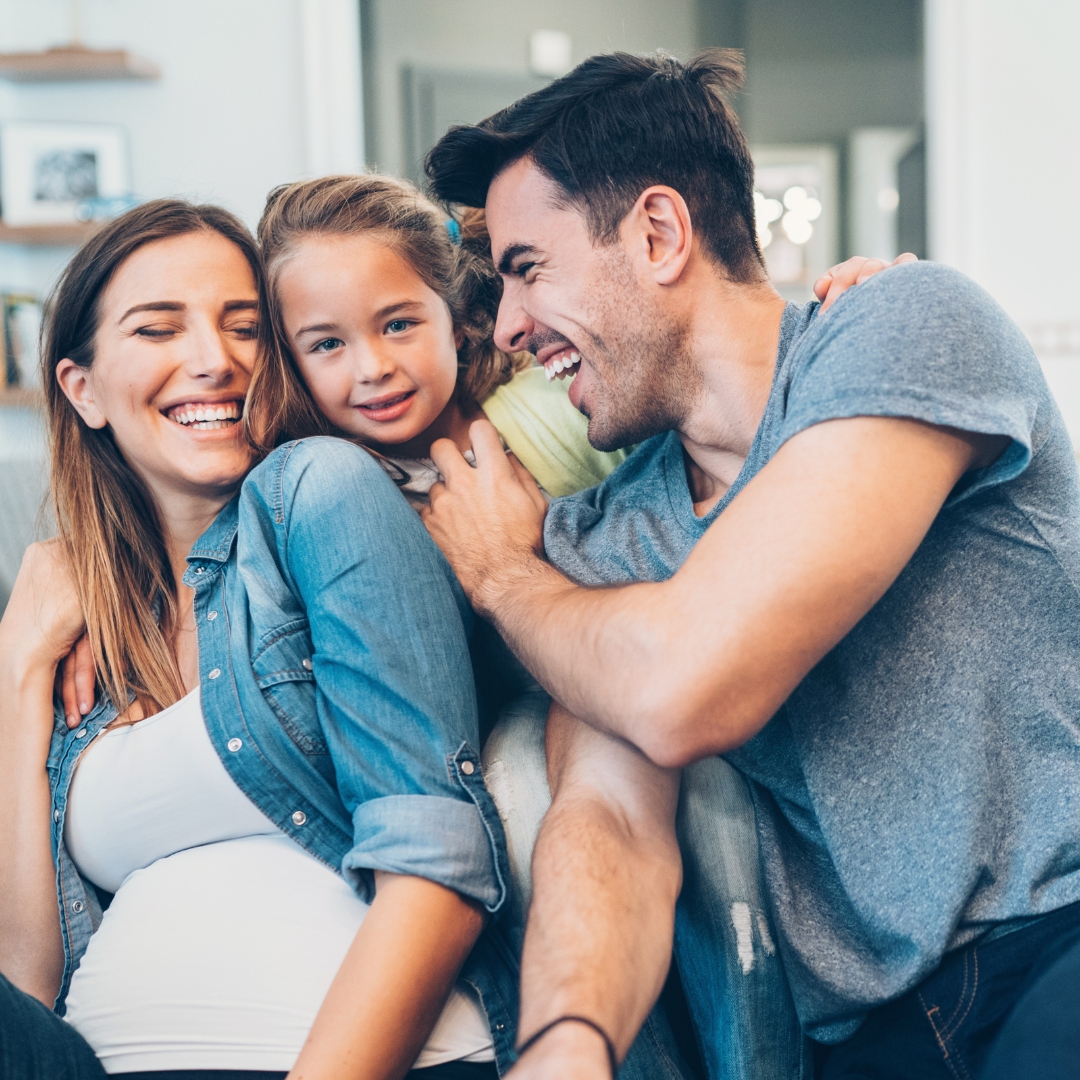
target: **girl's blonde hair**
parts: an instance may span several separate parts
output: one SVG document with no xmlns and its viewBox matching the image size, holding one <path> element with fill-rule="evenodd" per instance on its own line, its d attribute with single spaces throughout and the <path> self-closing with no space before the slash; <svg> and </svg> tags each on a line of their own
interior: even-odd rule
<svg viewBox="0 0 1080 1080">
<path fill-rule="evenodd" d="M 257 231 L 264 264 L 269 318 L 247 402 L 246 421 L 250 441 L 262 453 L 287 440 L 318 434 L 342 434 L 319 411 L 298 370 L 283 326 L 278 288 L 282 270 L 305 239 L 318 236 L 373 234 L 408 262 L 425 283 L 447 303 L 455 327 L 464 337 L 458 353 L 457 393 L 462 406 L 478 403 L 533 361 L 529 354 L 505 354 L 494 345 L 493 332 L 503 285 L 492 264 L 483 210 L 467 210 L 460 220 L 451 219 L 407 181 L 376 174 L 332 176 L 280 186 L 270 193 Z"/>
<path fill-rule="evenodd" d="M 118 710 L 126 709 L 130 690 L 148 715 L 177 701 L 184 693 L 175 657 L 174 638 L 178 623 L 177 590 L 157 506 L 149 489 L 120 452 L 109 428 L 90 429 L 64 394 L 56 378 L 57 365 L 66 357 L 85 370 L 92 368 L 103 293 L 122 262 L 146 243 L 193 233 L 217 233 L 234 243 L 246 257 L 262 295 L 261 265 L 254 239 L 237 217 L 221 208 L 164 199 L 146 203 L 103 225 L 69 262 L 47 305 L 41 359 L 51 463 L 51 495 L 57 530 L 76 584 L 99 677 Z"/>
</svg>

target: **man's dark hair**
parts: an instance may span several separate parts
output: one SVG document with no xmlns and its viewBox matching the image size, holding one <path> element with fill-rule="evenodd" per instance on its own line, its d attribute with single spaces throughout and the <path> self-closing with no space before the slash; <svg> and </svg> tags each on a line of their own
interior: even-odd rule
<svg viewBox="0 0 1080 1080">
<path fill-rule="evenodd" d="M 453 126 L 427 155 L 425 167 L 434 194 L 444 202 L 483 207 L 491 181 L 507 166 L 527 156 L 565 193 L 565 202 L 583 211 L 594 242 L 614 243 L 623 220 L 645 188 L 659 183 L 676 189 L 686 201 L 705 254 L 733 281 L 756 282 L 764 277 L 764 261 L 756 237 L 753 197 L 753 164 L 734 112 L 719 95 L 740 86 L 744 72 L 741 55 L 734 50 L 708 49 L 685 64 L 660 52 L 642 57 L 620 52 L 590 57 L 567 75 L 473 126 Z"/>
</svg>

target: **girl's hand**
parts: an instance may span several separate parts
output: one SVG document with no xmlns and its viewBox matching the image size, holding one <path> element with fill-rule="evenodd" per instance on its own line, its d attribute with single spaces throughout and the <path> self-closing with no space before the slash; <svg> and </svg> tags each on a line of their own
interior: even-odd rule
<svg viewBox="0 0 1080 1080">
<path fill-rule="evenodd" d="M 71 651 L 86 626 L 79 598 L 60 541 L 53 539 L 31 545 L 26 551 L 0 626 L 0 652 L 6 665 L 13 663 L 23 667 L 56 667 Z"/>
<path fill-rule="evenodd" d="M 840 295 L 853 285 L 861 284 L 877 273 L 889 267 L 919 260 L 913 253 L 905 253 L 898 256 L 890 265 L 881 260 L 855 256 L 825 272 L 814 285 L 814 292 L 818 299 L 823 301 L 821 311 L 826 311 Z"/>
</svg>

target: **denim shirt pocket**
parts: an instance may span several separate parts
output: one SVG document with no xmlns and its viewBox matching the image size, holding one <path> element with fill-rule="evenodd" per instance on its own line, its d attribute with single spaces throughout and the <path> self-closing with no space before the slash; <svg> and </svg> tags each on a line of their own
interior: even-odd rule
<svg viewBox="0 0 1080 1080">
<path fill-rule="evenodd" d="M 281 726 L 300 750 L 307 755 L 328 754 L 328 748 L 317 718 L 316 690 L 312 656 L 313 652 L 309 626 L 306 619 L 298 619 L 277 628 L 258 646 L 252 660 L 252 667 L 259 689 Z"/>
</svg>

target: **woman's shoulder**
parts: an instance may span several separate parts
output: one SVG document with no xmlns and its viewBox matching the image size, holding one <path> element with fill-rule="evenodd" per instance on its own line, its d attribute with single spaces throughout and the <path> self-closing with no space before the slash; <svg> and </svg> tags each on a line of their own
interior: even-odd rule
<svg viewBox="0 0 1080 1080">
<path fill-rule="evenodd" d="M 497 388 L 480 406 L 500 433 L 509 448 L 533 475 L 544 489 L 554 496 L 568 495 L 599 483 L 626 458 L 624 450 L 607 453 L 596 450 L 588 441 L 588 421 L 571 403 L 568 396 L 569 380 L 548 380 L 543 368 L 536 366 L 517 372 L 509 382 Z"/>
</svg>

